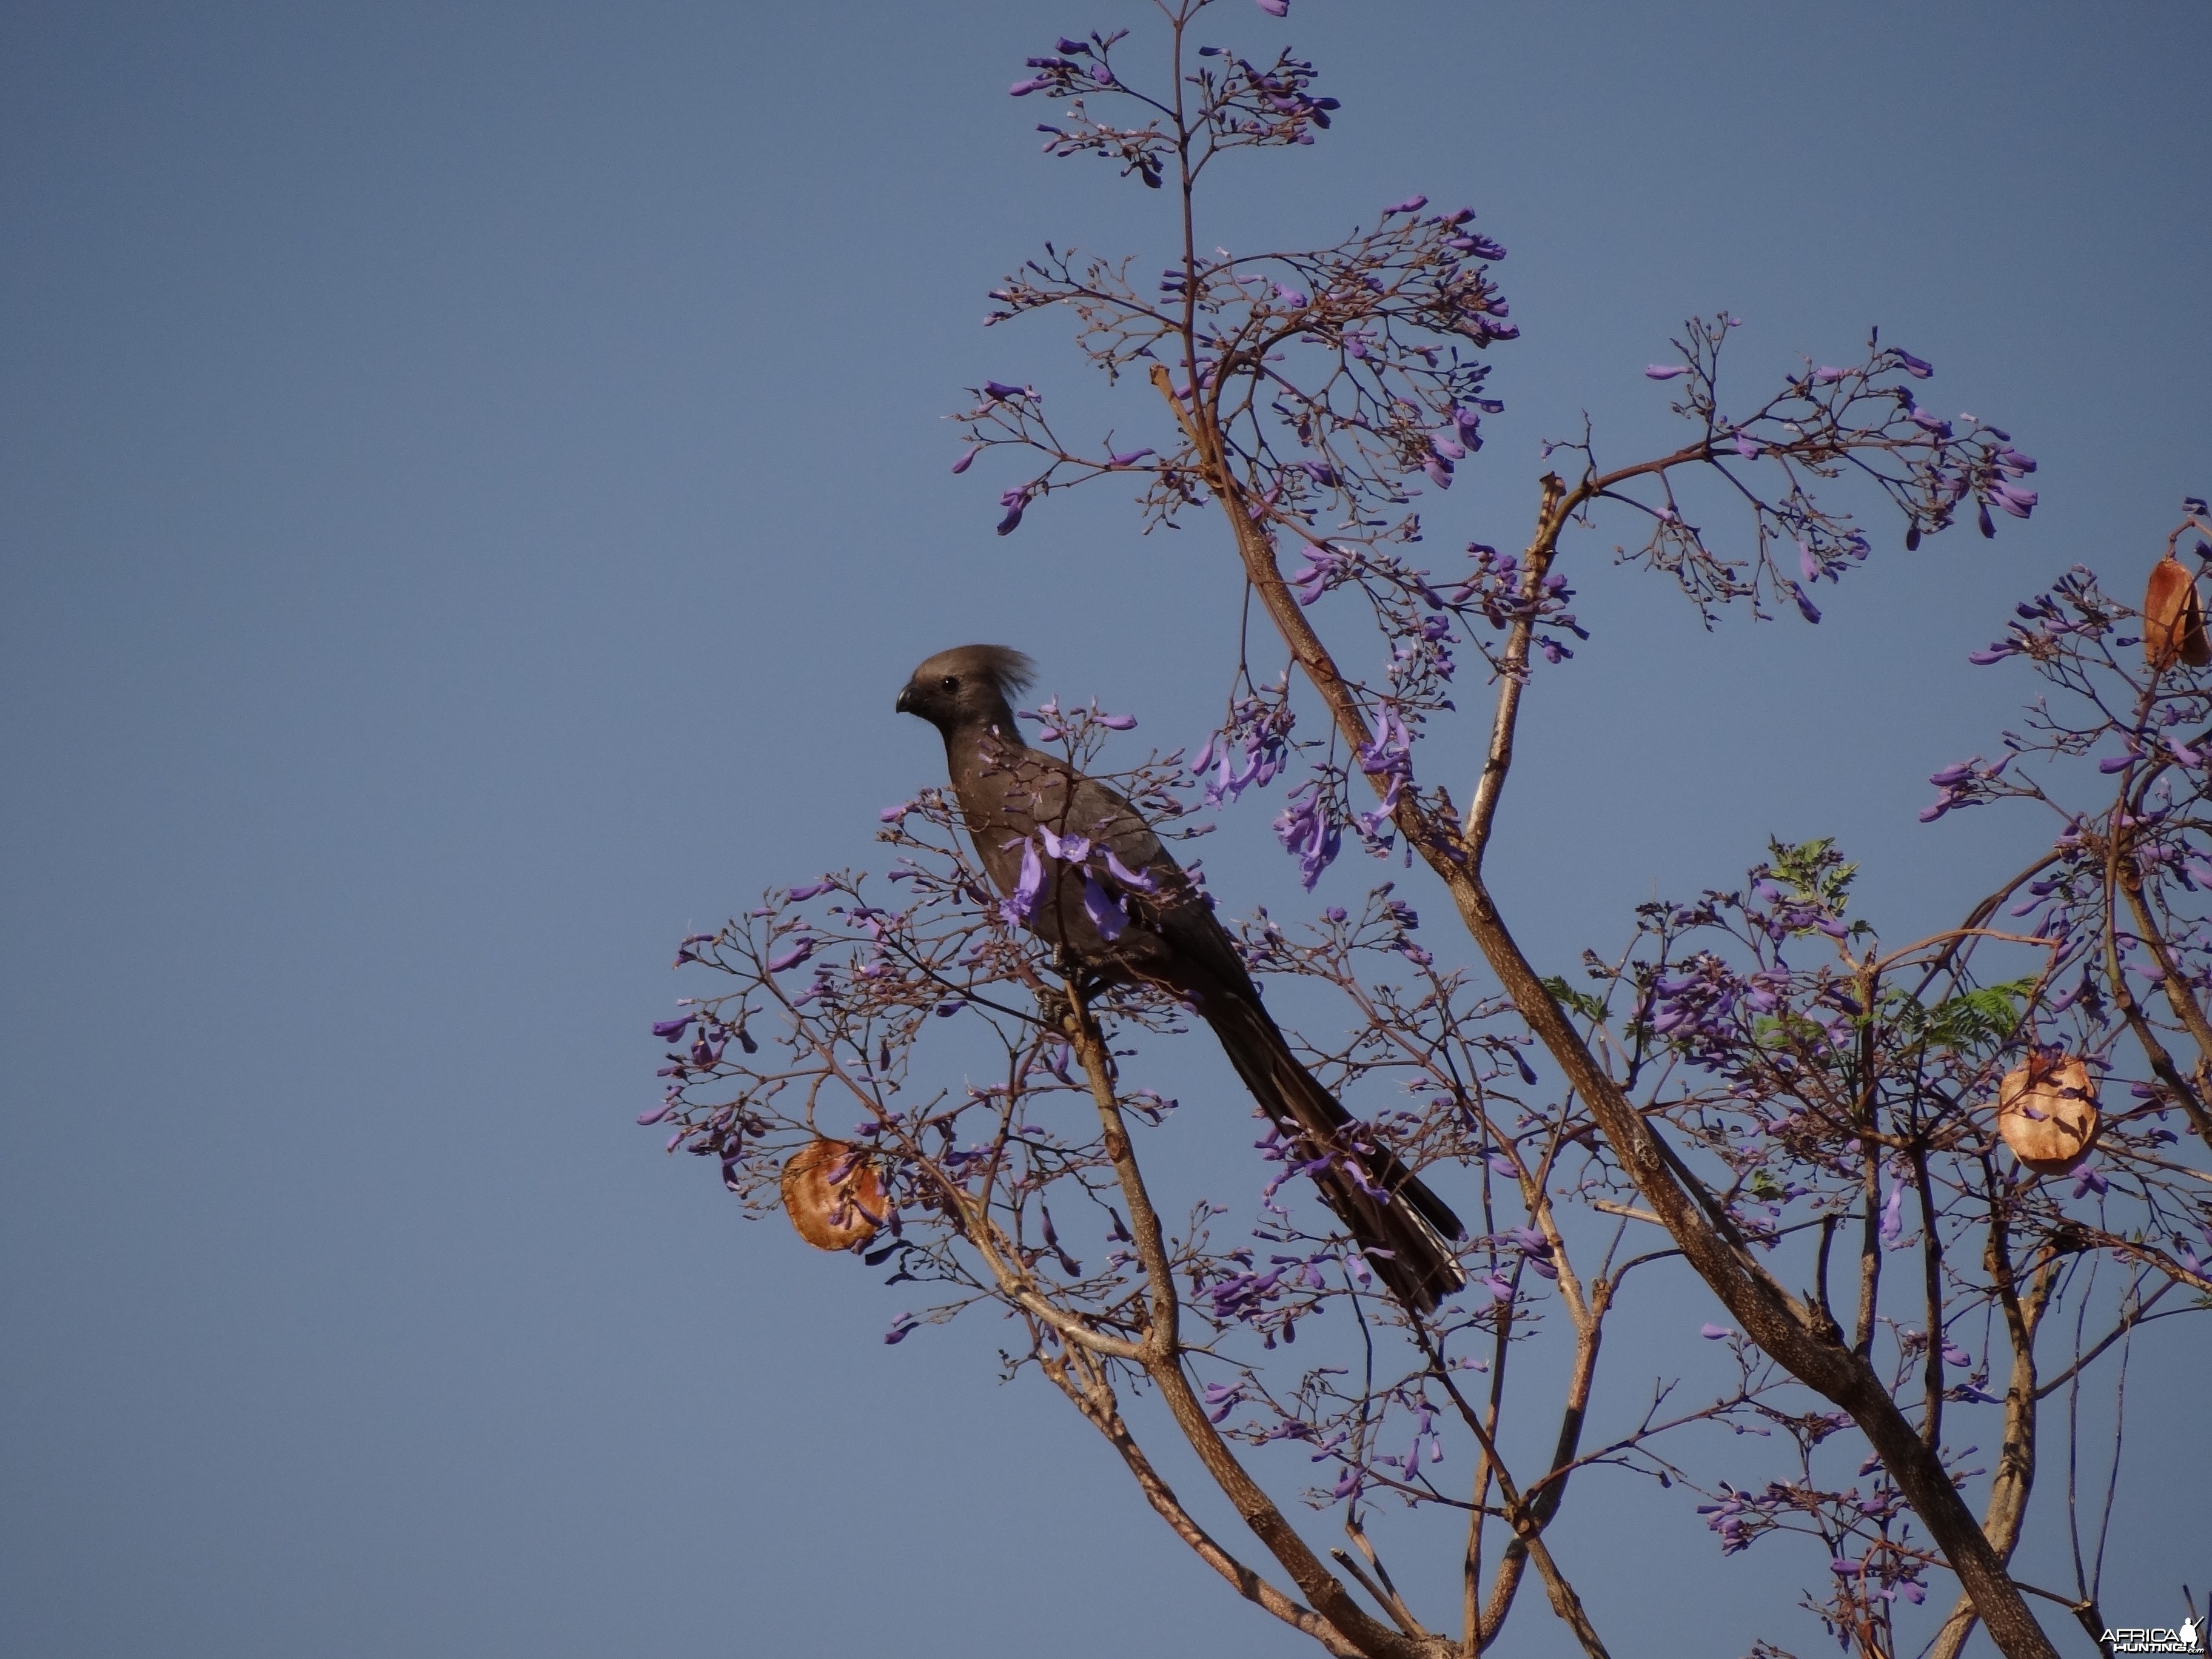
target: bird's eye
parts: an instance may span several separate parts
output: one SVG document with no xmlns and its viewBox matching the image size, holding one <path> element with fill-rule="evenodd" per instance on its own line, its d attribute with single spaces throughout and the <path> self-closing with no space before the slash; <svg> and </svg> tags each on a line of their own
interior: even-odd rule
<svg viewBox="0 0 2212 1659">
<path fill-rule="evenodd" d="M 941 684 L 943 689 L 949 691 L 958 690 L 959 682 L 957 677 L 949 676 L 943 678 Z"/>
</svg>

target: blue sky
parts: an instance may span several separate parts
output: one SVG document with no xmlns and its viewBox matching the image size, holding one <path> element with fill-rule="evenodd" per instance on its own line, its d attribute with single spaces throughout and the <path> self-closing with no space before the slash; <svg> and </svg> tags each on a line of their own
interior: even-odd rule
<svg viewBox="0 0 2212 1659">
<path fill-rule="evenodd" d="M 643 1130 L 672 942 L 778 883 L 870 858 L 876 809 L 937 775 L 935 739 L 890 706 L 914 660 L 974 637 L 1029 648 L 1052 689 L 1132 711 L 1170 744 L 1204 730 L 1224 693 L 1237 592 L 1227 550 L 1205 529 L 1149 539 L 1109 495 L 1050 500 L 998 540 L 995 472 L 948 476 L 959 388 L 990 376 L 1093 395 L 1052 321 L 982 333 L 983 292 L 1042 239 L 1155 255 L 1161 205 L 1092 165 L 1042 159 L 1006 82 L 1054 33 L 1142 19 L 1131 4 L 125 5 L 0 8 L 0 943 L 7 1103 L 0 1127 L 0 1647 L 50 1656 L 809 1654 L 880 1642 L 915 1654 L 1297 1651 L 1179 1551 L 1054 1396 L 998 1383 L 985 1325 L 881 1346 L 897 1295 L 761 1227 Z M 2033 522 L 1884 554 L 1829 596 L 1822 626 L 1700 628 L 1595 537 L 1571 556 L 1593 643 L 1534 696 L 1492 867 L 1540 963 L 1619 944 L 1635 902 L 1732 879 L 1773 834 L 1841 836 L 1887 933 L 1942 926 L 2047 833 L 2027 816 L 1915 822 L 1930 769 L 1992 746 L 2027 683 L 1965 664 L 2020 598 L 2074 562 L 2135 572 L 2212 471 L 2202 6 L 1297 3 L 1280 24 L 1239 0 L 1217 30 L 1250 51 L 1295 41 L 1346 108 L 1315 150 L 1255 160 L 1202 234 L 1237 247 L 1328 238 L 1413 190 L 1478 208 L 1523 338 L 1498 352 L 1491 447 L 1431 516 L 1435 539 L 1514 542 L 1532 514 L 1539 441 L 1593 416 L 1607 454 L 1666 442 L 1665 393 L 1640 375 L 1686 313 L 1733 307 L 1753 384 L 1883 334 L 1937 363 L 1928 401 L 1995 418 L 2043 462 Z M 1593 1610 L 1666 1656 L 1810 1642 L 1780 1563 L 1721 1563 L 1693 1522 L 1627 1490 L 1584 1503 L 1559 1547 L 1594 1563 Z M 2141 1623 L 2173 1613 L 2207 1462 L 2203 1340 L 2158 1328 L 2141 1346 L 2124 1496 L 2138 1507 L 2106 1605 Z M 1208 848 L 1212 884 L 1235 908 L 1297 896 L 1257 805 Z M 1651 1330 L 1694 1325 L 1711 1304 L 1684 1282 Z M 1516 1651 L 1566 1650 L 1532 1603 Z M 1472 726 L 1434 751 L 1472 775 Z"/>
</svg>

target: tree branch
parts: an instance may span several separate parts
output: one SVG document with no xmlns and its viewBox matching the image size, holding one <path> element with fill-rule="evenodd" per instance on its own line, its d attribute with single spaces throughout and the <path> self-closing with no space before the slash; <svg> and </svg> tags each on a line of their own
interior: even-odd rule
<svg viewBox="0 0 2212 1659">
<path fill-rule="evenodd" d="M 1743 1252 L 1729 1245 L 1689 1197 L 1654 1133 L 1590 1052 L 1521 951 L 1481 878 L 1456 845 L 1456 825 L 1441 834 L 1429 821 L 1414 790 L 1401 793 L 1393 819 L 1449 890 L 1463 921 L 1516 1008 L 1586 1103 L 1615 1156 L 1693 1267 L 1759 1347 L 1795 1376 L 1853 1416 L 1949 1561 L 2006 1659 L 2057 1659 L 2057 1655 L 1937 1457 L 1903 1415 L 1869 1364 Z M 1227 516 L 1248 575 L 1297 665 L 1322 700 L 1346 741 L 1369 742 L 1365 721 L 1344 678 L 1275 567 L 1272 544 L 1253 519 L 1243 491 L 1221 463 L 1222 447 L 1202 415 L 1193 417 L 1164 383 L 1162 389 L 1197 445 L 1212 488 Z"/>
<path fill-rule="evenodd" d="M 1166 1481 L 1158 1474 L 1129 1431 L 1106 1377 L 1094 1366 L 1086 1364 L 1080 1383 L 1072 1375 L 1069 1356 L 1042 1359 L 1044 1371 L 1109 1442 L 1124 1462 L 1147 1501 L 1200 1559 L 1229 1581 L 1242 1596 L 1314 1639 L 1338 1659 L 1361 1659 L 1362 1650 L 1349 1642 L 1327 1620 L 1288 1596 L 1229 1553 L 1188 1514 Z"/>
<path fill-rule="evenodd" d="M 1077 988 L 1071 983 L 1066 1029 L 1086 1075 L 1104 1130 L 1106 1148 L 1130 1215 L 1136 1251 L 1148 1278 L 1152 1322 L 1139 1359 L 1201 1463 L 1251 1530 L 1290 1576 L 1316 1611 L 1352 1650 L 1369 1659 L 1426 1659 L 1422 1647 L 1370 1616 L 1319 1559 L 1224 1442 L 1194 1394 L 1184 1372 L 1176 1322 L 1178 1306 L 1163 1232 L 1122 1121 L 1104 1042 Z"/>
</svg>

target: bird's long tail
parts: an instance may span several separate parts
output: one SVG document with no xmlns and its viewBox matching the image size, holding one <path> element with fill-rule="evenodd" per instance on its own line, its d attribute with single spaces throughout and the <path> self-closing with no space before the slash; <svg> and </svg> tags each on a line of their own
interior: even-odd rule
<svg viewBox="0 0 2212 1659">
<path fill-rule="evenodd" d="M 1323 1199 L 1354 1237 L 1390 1290 L 1407 1306 L 1426 1312 L 1467 1282 L 1447 1241 L 1463 1237 L 1464 1230 L 1455 1215 L 1389 1151 L 1371 1144 L 1355 1145 L 1341 1132 L 1355 1120 L 1299 1061 L 1263 1006 L 1244 997 L 1216 996 L 1200 1008 L 1248 1089 L 1276 1124 L 1294 1131 L 1310 1146 L 1308 1159 L 1331 1152 L 1339 1155 L 1313 1176 Z M 1345 1164 L 1355 1159 L 1366 1181 L 1358 1181 Z"/>
</svg>

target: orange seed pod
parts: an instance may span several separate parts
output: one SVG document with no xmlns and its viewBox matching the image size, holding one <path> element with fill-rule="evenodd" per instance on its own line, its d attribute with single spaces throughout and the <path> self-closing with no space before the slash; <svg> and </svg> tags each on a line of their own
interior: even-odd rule
<svg viewBox="0 0 2212 1659">
<path fill-rule="evenodd" d="M 2201 603 L 2194 580 L 2180 562 L 2168 553 L 2153 567 L 2143 606 L 2144 644 L 2147 663 L 2155 672 L 2172 667 L 2178 661 L 2197 668 L 2212 663 L 2212 642 L 2208 640 Z"/>
<path fill-rule="evenodd" d="M 867 1152 L 849 1143 L 823 1139 L 804 1146 L 787 1161 L 781 1176 L 781 1190 L 787 1214 L 801 1239 L 817 1249 L 836 1251 L 854 1249 L 866 1244 L 878 1231 L 878 1219 L 886 1213 L 886 1197 L 882 1180 Z"/>
<path fill-rule="evenodd" d="M 2082 1059 L 2070 1056 L 2047 1057 L 2037 1055 L 2006 1076 L 1999 1085 L 1998 1132 L 2024 1166 L 2044 1175 L 2063 1175 L 2072 1170 L 2087 1153 L 2100 1130 L 2100 1115 L 2095 1088 Z"/>
</svg>

